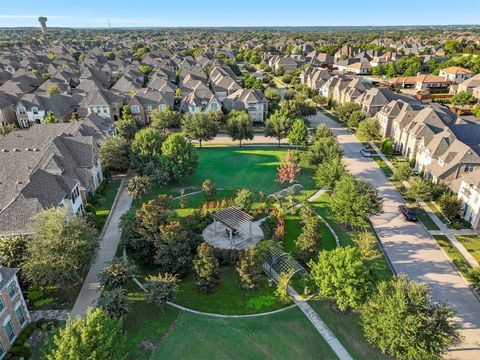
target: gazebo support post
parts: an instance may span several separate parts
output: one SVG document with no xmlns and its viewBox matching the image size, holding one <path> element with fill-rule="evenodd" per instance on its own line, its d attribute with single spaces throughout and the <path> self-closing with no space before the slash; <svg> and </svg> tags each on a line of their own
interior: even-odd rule
<svg viewBox="0 0 480 360">
<path fill-rule="evenodd" d="M 231 228 L 229 230 L 229 235 L 231 244 L 233 247 L 233 232 Z"/>
<path fill-rule="evenodd" d="M 215 237 L 217 234 L 217 229 L 216 220 L 214 217 L 214 231 Z"/>
<path fill-rule="evenodd" d="M 251 239 L 252 237 L 252 221 L 250 221 L 249 224 L 249 235 Z"/>
</svg>

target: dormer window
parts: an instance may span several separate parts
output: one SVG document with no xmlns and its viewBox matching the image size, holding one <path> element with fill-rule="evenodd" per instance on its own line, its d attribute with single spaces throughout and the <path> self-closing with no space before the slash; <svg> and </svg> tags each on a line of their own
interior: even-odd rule
<svg viewBox="0 0 480 360">
<path fill-rule="evenodd" d="M 475 167 L 474 164 L 466 164 L 465 167 L 465 172 L 471 172 L 473 171 Z"/>
<path fill-rule="evenodd" d="M 147 107 L 147 111 L 152 111 L 152 105 L 148 105 Z"/>
<path fill-rule="evenodd" d="M 438 162 L 439 165 L 443 167 L 444 165 L 444 161 L 441 159 L 439 159 Z"/>
<path fill-rule="evenodd" d="M 19 114 L 23 115 L 26 114 L 26 110 L 25 107 L 19 107 L 17 110 Z"/>
<path fill-rule="evenodd" d="M 140 113 L 140 107 L 137 105 L 132 105 L 131 108 L 132 113 Z"/>
<path fill-rule="evenodd" d="M 31 109 L 33 114 L 36 115 L 38 115 L 38 108 L 36 107 L 32 107 L 32 109 Z"/>
</svg>

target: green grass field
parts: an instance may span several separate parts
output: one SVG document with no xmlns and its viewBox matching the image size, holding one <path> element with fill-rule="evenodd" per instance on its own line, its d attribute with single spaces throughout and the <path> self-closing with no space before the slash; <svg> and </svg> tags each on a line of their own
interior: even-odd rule
<svg viewBox="0 0 480 360">
<path fill-rule="evenodd" d="M 392 175 L 393 177 L 393 172 L 390 168 L 380 156 L 374 156 L 373 158 L 374 160 L 380 168 L 387 178 L 390 178 Z"/>
<path fill-rule="evenodd" d="M 471 268 L 469 264 L 460 252 L 455 247 L 446 236 L 442 235 L 433 235 L 434 239 L 436 240 L 438 245 L 442 248 L 450 259 L 455 265 L 460 272 L 465 276 L 467 272 Z"/>
<path fill-rule="evenodd" d="M 204 312 L 231 315 L 240 315 L 257 313 L 270 311 L 282 308 L 286 306 L 280 302 L 274 293 L 276 288 L 274 284 L 269 288 L 266 275 L 262 277 L 262 280 L 258 288 L 254 290 L 245 290 L 240 287 L 237 271 L 232 267 L 222 267 L 222 278 L 220 283 L 213 293 L 207 294 L 198 292 L 195 287 L 192 275 L 188 275 L 179 283 L 179 291 L 176 295 L 175 302 L 180 305 Z"/>
<path fill-rule="evenodd" d="M 95 215 L 97 219 L 97 225 L 99 229 L 102 229 L 104 225 L 112 207 L 121 182 L 122 181 L 117 179 L 113 179 L 108 182 L 103 195 L 103 199 L 101 203 L 93 205 L 95 211 Z"/>
<path fill-rule="evenodd" d="M 218 359 L 240 360 L 273 359 L 338 359 L 315 329 L 299 309 L 295 308 L 276 314 L 261 317 L 237 319 L 225 319 L 213 318 L 187 313 L 183 313 L 164 339 L 159 347 L 153 354 L 151 359 L 180 359 L 184 360 L 193 359 L 211 360 Z"/>
<path fill-rule="evenodd" d="M 384 355 L 378 350 L 370 346 L 364 336 L 360 321 L 359 313 L 351 312 L 345 315 L 336 314 L 331 308 L 331 301 L 327 300 L 313 300 L 308 302 L 319 315 L 326 324 L 332 330 L 354 359 L 367 359 L 371 360 L 380 359 L 388 359 L 387 355 Z"/>
<path fill-rule="evenodd" d="M 293 253 L 295 252 L 295 241 L 302 232 L 302 228 L 301 219 L 299 215 L 287 215 L 286 217 L 285 238 L 283 242 L 283 246 L 286 252 Z M 335 238 L 334 237 L 328 228 L 325 223 L 321 222 L 320 231 L 322 238 L 320 249 L 325 250 L 333 250 L 336 246 Z"/>
<path fill-rule="evenodd" d="M 169 193 L 177 195 L 182 188 L 188 193 L 200 189 L 204 179 L 210 179 L 218 189 L 236 189 L 247 188 L 251 190 L 262 191 L 267 194 L 286 188 L 286 184 L 276 184 L 277 169 L 288 149 L 251 147 L 246 148 L 230 147 L 212 147 L 201 149 L 197 148 L 199 155 L 199 164 L 194 174 L 187 178 L 182 183 L 169 187 L 155 187 L 143 198 L 134 201 L 134 207 L 161 193 Z M 299 177 L 299 182 L 307 189 L 314 189 L 313 170 L 308 168 L 304 167 Z"/>
<path fill-rule="evenodd" d="M 477 235 L 473 236 L 456 236 L 457 240 L 462 243 L 469 253 L 479 262 L 480 262 L 480 235 Z"/>
</svg>

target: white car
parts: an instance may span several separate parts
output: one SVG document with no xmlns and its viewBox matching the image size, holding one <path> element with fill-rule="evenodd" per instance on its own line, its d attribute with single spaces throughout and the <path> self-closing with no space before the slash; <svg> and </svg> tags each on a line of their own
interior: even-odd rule
<svg viewBox="0 0 480 360">
<path fill-rule="evenodd" d="M 371 157 L 371 153 L 368 149 L 364 148 L 362 148 L 360 152 L 363 157 Z"/>
</svg>

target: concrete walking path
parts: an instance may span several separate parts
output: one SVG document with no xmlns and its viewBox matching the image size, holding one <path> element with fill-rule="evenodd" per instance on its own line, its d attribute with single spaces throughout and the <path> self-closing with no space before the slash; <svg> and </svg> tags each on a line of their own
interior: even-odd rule
<svg viewBox="0 0 480 360">
<path fill-rule="evenodd" d="M 372 224 L 383 246 L 385 252 L 397 273 L 405 273 L 410 279 L 426 283 L 431 287 L 433 300 L 443 302 L 447 301 L 457 313 L 456 318 L 461 327 L 462 342 L 458 347 L 451 349 L 448 355 L 454 359 L 480 359 L 480 303 L 466 282 L 439 247 L 428 231 L 419 223 L 407 222 L 398 211 L 398 206 L 405 203 L 404 199 L 387 178 L 372 158 L 362 158 L 360 151 L 363 145 L 352 133 L 320 111 L 314 116 L 310 118 L 312 125 L 325 124 L 333 130 L 344 150 L 343 157 L 347 168 L 354 176 L 363 177 L 376 188 L 383 199 L 383 213 L 371 218 Z"/>
<path fill-rule="evenodd" d="M 124 178 L 121 184 L 110 213 L 104 228 L 103 235 L 100 240 L 98 253 L 95 261 L 92 265 L 86 277 L 71 313 L 71 317 L 83 316 L 88 307 L 95 307 L 101 294 L 101 288 L 99 282 L 99 273 L 105 266 L 109 262 L 114 258 L 120 241 L 121 233 L 119 226 L 121 217 L 125 212 L 129 210 L 133 199 L 127 194 L 126 185 L 126 178 Z"/>
</svg>

